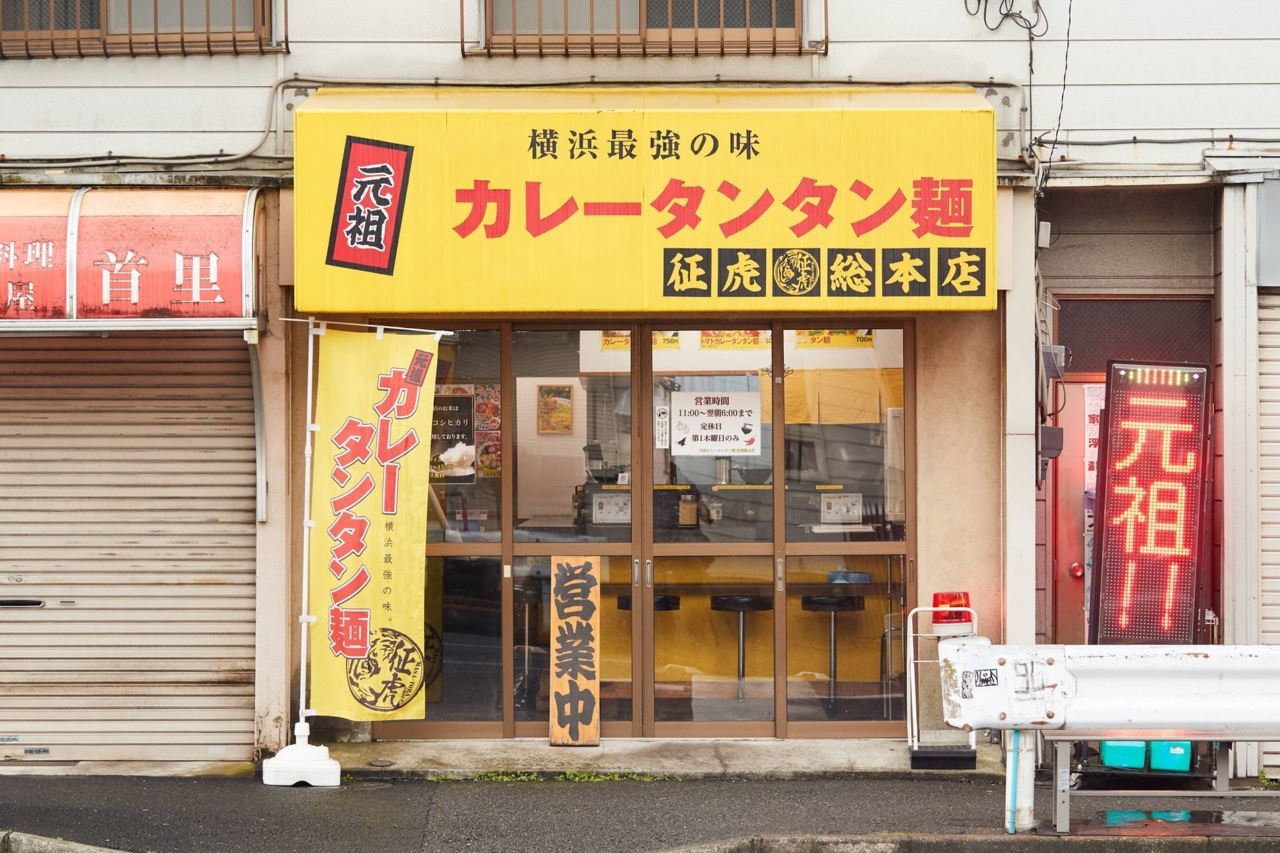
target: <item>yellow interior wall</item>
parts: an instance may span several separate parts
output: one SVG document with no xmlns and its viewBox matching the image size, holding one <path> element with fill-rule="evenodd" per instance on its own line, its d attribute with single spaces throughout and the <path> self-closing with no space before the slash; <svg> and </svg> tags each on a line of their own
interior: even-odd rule
<svg viewBox="0 0 1280 853">
<path fill-rule="evenodd" d="M 903 406 L 904 390 L 902 369 L 812 369 L 795 371 L 787 376 L 785 407 L 787 423 L 825 424 L 830 425 L 880 423 L 883 409 Z"/>
<path fill-rule="evenodd" d="M 844 567 L 872 574 L 872 583 L 868 586 L 836 586 L 836 590 L 864 597 L 864 610 L 837 614 L 837 678 L 841 681 L 878 681 L 881 677 L 880 664 L 881 640 L 890 606 L 887 595 L 891 558 L 850 556 L 846 557 L 793 557 L 788 560 L 787 579 L 789 584 L 825 583 L 828 572 Z M 787 675 L 789 680 L 826 682 L 829 674 L 830 613 L 803 610 L 803 594 L 792 591 L 787 596 Z M 896 569 L 895 582 L 901 582 L 901 569 Z"/>
</svg>

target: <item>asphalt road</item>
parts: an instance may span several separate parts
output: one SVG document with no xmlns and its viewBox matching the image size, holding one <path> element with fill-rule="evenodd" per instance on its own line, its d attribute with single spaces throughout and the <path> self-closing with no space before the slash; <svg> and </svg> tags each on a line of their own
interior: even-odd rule
<svg viewBox="0 0 1280 853">
<path fill-rule="evenodd" d="M 857 834 L 879 831 L 998 834 L 1004 787 L 997 782 L 870 779 L 802 781 L 526 782 L 352 782 L 339 789 L 268 788 L 256 780 L 219 778 L 183 779 L 0 776 L 0 827 L 131 851 L 236 851 L 480 851 L 649 850 L 756 835 Z M 1222 809 L 1222 801 L 1080 801 L 1072 803 L 1080 817 L 1099 808 Z M 1269 801 L 1235 802 L 1227 808 L 1280 810 Z M 1038 790 L 1038 817 L 1049 817 L 1049 791 Z"/>
</svg>

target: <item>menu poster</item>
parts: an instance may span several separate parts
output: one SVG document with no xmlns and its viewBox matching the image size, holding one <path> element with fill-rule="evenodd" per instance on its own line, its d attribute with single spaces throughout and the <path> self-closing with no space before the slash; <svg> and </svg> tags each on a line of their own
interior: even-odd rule
<svg viewBox="0 0 1280 853">
<path fill-rule="evenodd" d="M 477 472 L 480 477 L 500 477 L 502 473 L 501 404 L 500 386 L 496 384 L 476 384 L 475 389 L 475 418 L 477 466 Z"/>
<path fill-rule="evenodd" d="M 767 330 L 752 329 L 748 330 L 736 329 L 738 330 L 702 330 L 700 337 L 700 349 L 705 350 L 735 350 L 768 348 L 772 334 Z"/>
<path fill-rule="evenodd" d="M 476 478 L 475 385 L 443 385 L 437 387 L 433 416 L 430 463 L 431 467 L 431 483 L 474 484 Z"/>
</svg>

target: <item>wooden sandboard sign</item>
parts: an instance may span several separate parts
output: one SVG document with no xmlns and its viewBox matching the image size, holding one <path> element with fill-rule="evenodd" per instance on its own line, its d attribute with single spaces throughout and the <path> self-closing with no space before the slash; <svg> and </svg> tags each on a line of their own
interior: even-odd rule
<svg viewBox="0 0 1280 853">
<path fill-rule="evenodd" d="M 550 729 L 550 744 L 554 746 L 598 746 L 600 739 L 599 706 L 599 647 L 600 557 L 552 556 L 551 582 Z"/>
</svg>

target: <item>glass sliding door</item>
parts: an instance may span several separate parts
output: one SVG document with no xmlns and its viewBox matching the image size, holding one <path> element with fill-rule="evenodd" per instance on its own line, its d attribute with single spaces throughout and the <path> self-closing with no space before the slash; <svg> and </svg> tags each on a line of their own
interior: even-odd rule
<svg viewBox="0 0 1280 853">
<path fill-rule="evenodd" d="M 781 331 L 784 364 L 782 452 L 785 484 L 785 617 L 787 722 L 791 734 L 896 734 L 902 729 L 904 688 L 904 614 L 912 597 L 908 588 L 913 490 L 909 473 L 911 438 L 910 378 L 906 329 L 892 327 L 822 330 L 787 328 Z"/>
<path fill-rule="evenodd" d="M 511 333 L 509 373 L 513 401 L 512 564 L 512 638 L 509 650 L 513 673 L 511 697 L 515 733 L 520 736 L 546 737 L 550 712 L 551 576 L 554 556 L 594 556 L 599 558 L 600 618 L 597 640 L 598 712 L 604 737 L 634 735 L 637 695 L 632 651 L 642 605 L 636 598 L 639 565 L 633 547 L 633 474 L 637 444 L 634 438 L 632 329 L 516 328 Z"/>
<path fill-rule="evenodd" d="M 776 716 L 775 521 L 775 461 L 772 377 L 774 357 L 771 327 L 650 330 L 649 341 L 648 507 L 645 592 L 649 723 L 657 735 L 773 735 Z"/>
</svg>

